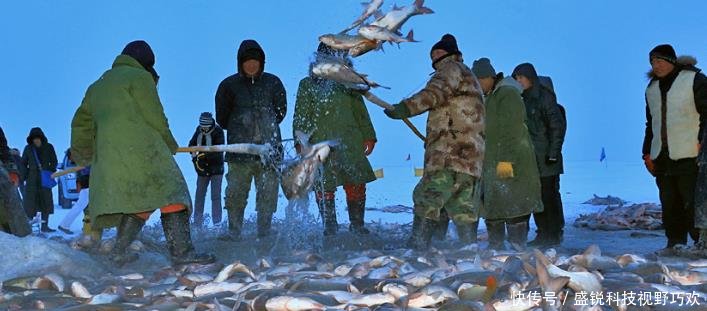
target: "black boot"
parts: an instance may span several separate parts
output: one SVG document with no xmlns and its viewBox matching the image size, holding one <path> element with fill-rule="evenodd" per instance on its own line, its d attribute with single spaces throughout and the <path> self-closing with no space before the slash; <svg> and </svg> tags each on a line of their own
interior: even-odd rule
<svg viewBox="0 0 707 311">
<path fill-rule="evenodd" d="M 455 224 L 460 242 L 466 245 L 470 244 L 477 243 L 477 239 L 478 221 L 470 224 Z"/>
<path fill-rule="evenodd" d="M 538 229 L 537 231 L 536 229 L 536 235 L 535 239 L 527 243 L 527 246 L 532 247 L 541 247 L 547 244 L 547 239 L 548 241 L 547 234 L 546 235 L 545 232 Z"/>
<path fill-rule="evenodd" d="M 508 232 L 508 239 L 513 249 L 520 252 L 525 251 L 527 242 L 528 227 L 528 223 L 525 221 L 515 223 L 509 223 L 506 225 Z"/>
<path fill-rule="evenodd" d="M 115 245 L 111 253 L 111 259 L 117 267 L 121 267 L 125 264 L 137 260 L 139 256 L 135 253 L 129 252 L 128 248 L 137 237 L 146 221 L 132 214 L 125 214 L 121 217 L 121 221 L 117 229 L 117 236 Z"/>
<path fill-rule="evenodd" d="M 219 240 L 226 241 L 241 241 L 241 234 L 244 218 L 244 210 L 229 209 L 227 214 L 228 220 L 228 232 L 218 238 Z"/>
<path fill-rule="evenodd" d="M 449 218 L 448 214 L 445 209 L 442 209 L 440 213 L 439 220 L 435 222 L 433 228 L 431 228 L 432 232 L 432 236 L 435 240 L 444 241 L 447 235 L 449 224 Z"/>
<path fill-rule="evenodd" d="M 413 221 L 413 226 L 410 238 L 408 242 L 408 247 L 412 249 L 424 251 L 429 249 L 433 232 L 433 228 L 435 224 L 435 221 L 428 219 L 423 219 L 415 214 Z"/>
<path fill-rule="evenodd" d="M 330 236 L 335 235 L 338 231 L 338 223 L 336 217 L 335 200 L 331 199 L 324 199 L 319 202 L 320 213 L 324 227 L 324 236 Z"/>
<path fill-rule="evenodd" d="M 273 213 L 269 212 L 257 212 L 257 237 L 260 238 L 266 237 L 271 235 L 271 231 L 272 223 Z"/>
<path fill-rule="evenodd" d="M 178 265 L 195 263 L 200 264 L 209 264 L 215 262 L 214 256 L 210 254 L 199 254 L 195 252 L 190 235 L 189 215 L 186 209 L 179 212 L 162 214 L 161 219 L 167 245 L 171 255 L 171 260 L 174 265 Z"/>
<path fill-rule="evenodd" d="M 371 232 L 364 227 L 365 204 L 366 200 L 361 200 L 357 201 L 347 201 L 349 217 L 350 222 L 349 231 L 358 234 L 368 234 Z"/>
<path fill-rule="evenodd" d="M 42 223 L 41 228 L 41 232 L 47 233 L 51 233 L 56 232 L 56 230 L 49 227 L 48 222 L 49 224 L 49 214 L 45 213 L 41 213 Z"/>
<path fill-rule="evenodd" d="M 489 246 L 490 249 L 499 250 L 505 250 L 505 243 L 504 245 L 505 237 L 505 220 L 485 220 L 486 227 L 487 227 Z"/>
</svg>

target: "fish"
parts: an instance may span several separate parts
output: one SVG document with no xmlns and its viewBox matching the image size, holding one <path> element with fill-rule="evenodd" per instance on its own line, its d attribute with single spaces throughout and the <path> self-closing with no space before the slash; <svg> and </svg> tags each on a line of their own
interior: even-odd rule
<svg viewBox="0 0 707 311">
<path fill-rule="evenodd" d="M 303 297 L 285 296 L 278 296 L 268 299 L 265 305 L 266 310 L 271 311 L 293 311 L 316 310 L 325 310 L 326 306 L 310 298 Z"/>
<path fill-rule="evenodd" d="M 345 60 L 337 57 L 322 57 L 311 67 L 311 72 L 314 76 L 338 82 L 348 87 L 364 86 L 370 88 L 376 88 L 378 87 L 387 88 L 367 78 L 367 75 L 356 72 Z"/>
<path fill-rule="evenodd" d="M 339 144 L 335 141 L 325 141 L 310 145 L 309 143 L 311 135 L 296 131 L 297 140 L 301 147 L 300 155 L 296 161 L 286 164 L 282 171 L 282 179 L 281 183 L 284 194 L 289 201 L 307 196 L 313 187 L 315 182 L 318 178 L 319 172 L 323 164 L 327 159 L 333 147 Z"/>
<path fill-rule="evenodd" d="M 138 273 L 131 273 L 133 274 L 122 275 L 124 276 L 119 276 L 119 280 L 120 279 L 124 281 L 136 281 L 145 279 L 145 278 L 142 274 Z"/>
<path fill-rule="evenodd" d="M 326 34 L 320 36 L 319 39 L 320 42 L 336 50 L 350 51 L 353 48 L 362 44 L 371 43 L 378 43 L 373 40 L 368 39 L 360 35 L 336 34 Z"/>
<path fill-rule="evenodd" d="M 576 291 L 593 292 L 598 292 L 602 290 L 602 287 L 599 278 L 594 274 L 590 272 L 570 272 L 563 270 L 556 266 L 550 263 L 543 253 L 536 249 L 534 251 L 536 260 L 541 264 L 536 266 L 536 270 L 538 266 L 542 266 L 546 269 L 549 276 L 553 278 L 562 277 L 568 277 L 569 279 L 568 286 Z"/>
<path fill-rule="evenodd" d="M 367 277 L 370 279 L 379 279 L 396 278 L 398 277 L 398 273 L 397 269 L 395 269 L 388 267 L 380 267 L 382 268 L 375 269 L 370 271 Z"/>
<path fill-rule="evenodd" d="M 369 307 L 382 304 L 389 303 L 393 303 L 397 300 L 392 294 L 388 293 L 376 293 L 372 294 L 359 295 L 354 297 L 347 302 L 347 304 L 358 306 L 364 306 Z"/>
<path fill-rule="evenodd" d="M 407 306 L 420 308 L 436 306 L 444 303 L 450 300 L 458 300 L 459 298 L 455 292 L 450 289 L 446 287 L 435 285 L 430 285 L 417 292 L 413 294 L 409 297 L 407 302 Z"/>
<path fill-rule="evenodd" d="M 425 14 L 432 14 L 434 11 L 424 6 L 424 0 L 416 0 L 412 5 L 399 8 L 395 8 L 373 23 L 371 25 L 385 28 L 391 32 L 396 33 L 399 31 L 403 24 L 413 16 Z"/>
<path fill-rule="evenodd" d="M 676 270 L 672 270 L 668 274 L 673 281 L 678 283 L 681 285 L 698 285 L 707 283 L 707 273 L 703 272 L 687 270 L 680 271 Z"/>
<path fill-rule="evenodd" d="M 405 283 L 415 287 L 420 288 L 425 286 L 431 283 L 432 281 L 431 277 L 425 275 L 420 273 L 416 273 L 408 276 L 405 276 L 403 279 Z"/>
<path fill-rule="evenodd" d="M 707 267 L 707 259 L 701 259 L 699 260 L 691 261 L 687 263 L 689 267 L 696 268 Z"/>
<path fill-rule="evenodd" d="M 74 296 L 74 297 L 82 299 L 90 299 L 92 296 L 88 290 L 84 285 L 77 281 L 75 281 L 71 283 L 71 291 Z"/>
<path fill-rule="evenodd" d="M 351 30 L 365 22 L 368 18 L 372 16 L 378 12 L 384 1 L 385 0 L 372 0 L 368 3 L 361 3 L 365 7 L 363 12 L 360 17 L 355 20 L 352 24 L 340 33 L 345 33 Z"/>
<path fill-rule="evenodd" d="M 409 292 L 409 288 L 406 286 L 401 284 L 395 283 L 390 283 L 383 285 L 381 289 L 383 293 L 387 293 L 391 295 L 397 300 L 402 299 L 400 298 L 404 297 L 408 296 Z"/>
<path fill-rule="evenodd" d="M 618 264 L 622 267 L 626 267 L 630 264 L 646 263 L 647 261 L 646 259 L 637 255 L 631 254 L 626 254 L 619 256 L 616 260 Z"/>
<path fill-rule="evenodd" d="M 110 304 L 115 303 L 121 300 L 121 296 L 119 294 L 111 293 L 102 293 L 92 297 L 87 303 L 87 304 L 92 305 L 99 305 Z"/>
<path fill-rule="evenodd" d="M 520 302 L 513 299 L 504 299 L 495 301 L 492 305 L 494 311 L 525 311 L 534 309 L 539 307 L 541 302 L 539 299 L 535 300 L 524 300 Z"/>
<path fill-rule="evenodd" d="M 51 289 L 55 290 L 59 292 L 63 292 L 65 288 L 65 283 L 62 277 L 54 273 L 50 273 L 42 277 L 37 278 L 32 284 L 31 288 L 36 289 Z"/>
<path fill-rule="evenodd" d="M 230 278 L 233 275 L 238 272 L 243 273 L 250 277 L 251 279 L 256 280 L 258 279 L 252 271 L 245 265 L 238 261 L 237 261 L 223 268 L 213 280 L 215 282 L 223 282 Z"/>
<path fill-rule="evenodd" d="M 374 50 L 383 50 L 382 41 L 370 40 L 364 40 L 359 43 L 348 50 L 348 55 L 354 57 L 358 57 L 367 53 Z"/>
<path fill-rule="evenodd" d="M 225 292 L 236 292 L 243 288 L 246 285 L 242 283 L 217 282 L 216 282 L 212 282 L 204 284 L 195 287 L 193 293 L 195 297 L 202 297 Z"/>
<path fill-rule="evenodd" d="M 407 35 L 408 36 L 403 37 L 383 27 L 372 25 L 367 25 L 369 26 L 364 26 L 359 29 L 358 34 L 367 39 L 371 40 L 393 42 L 391 43 L 414 42 L 419 42 L 414 39 L 414 34 L 413 30 L 410 30 Z"/>
<path fill-rule="evenodd" d="M 594 194 L 592 199 L 588 200 L 581 204 L 596 205 L 605 205 L 603 206 L 615 205 L 622 206 L 628 202 L 626 201 L 625 201 L 620 198 L 611 196 L 612 195 L 608 195 L 605 197 L 601 197 Z"/>
<path fill-rule="evenodd" d="M 589 246 L 582 255 L 578 255 L 570 257 L 570 263 L 574 264 L 579 265 L 590 270 L 599 270 L 603 271 L 610 270 L 615 270 L 621 268 L 621 265 L 614 259 L 610 257 L 602 256 L 600 248 L 595 244 Z"/>
</svg>

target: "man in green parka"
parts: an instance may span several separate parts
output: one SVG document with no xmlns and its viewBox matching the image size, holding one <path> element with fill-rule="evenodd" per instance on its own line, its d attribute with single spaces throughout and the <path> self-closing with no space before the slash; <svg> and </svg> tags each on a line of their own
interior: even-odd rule
<svg viewBox="0 0 707 311">
<path fill-rule="evenodd" d="M 361 94 L 333 81 L 314 77 L 306 77 L 300 81 L 296 102 L 293 130 L 312 135 L 308 143 L 315 143 L 327 140 L 338 140 L 340 144 L 332 149 L 332 153 L 324 164 L 323 187 L 317 186 L 316 197 L 324 224 L 324 236 L 330 236 L 336 234 L 338 227 L 336 216 L 334 195 L 337 187 L 343 186 L 346 193 L 350 224 L 349 230 L 357 234 L 368 234 L 369 230 L 364 227 L 364 218 L 366 199 L 366 184 L 377 179 L 367 158 L 373 151 L 376 141 L 376 136 L 372 123 Z M 316 57 L 330 57 L 337 52 L 320 43 Z"/>
<path fill-rule="evenodd" d="M 505 248 L 504 243 L 507 229 L 509 242 L 514 249 L 521 251 L 526 247 L 529 217 L 531 213 L 541 212 L 543 207 L 540 195 L 540 180 L 532 143 L 525 122 L 526 115 L 524 103 L 521 94 L 521 86 L 511 77 L 504 78 L 503 73 L 496 73 L 488 58 L 482 58 L 474 61 L 472 70 L 479 80 L 485 97 L 486 119 L 486 150 L 483 167 L 483 183 L 484 203 L 479 214 L 485 221 L 489 237 L 489 248 L 500 250 Z"/>
<path fill-rule="evenodd" d="M 215 261 L 212 255 L 196 253 L 191 240 L 189 223 L 191 200 L 185 180 L 173 157 L 178 146 L 171 132 L 158 95 L 156 85 L 159 77 L 154 69 L 155 57 L 150 47 L 145 41 L 135 41 L 128 44 L 115 60 L 111 69 L 107 71 L 89 87 L 81 104 L 74 116 L 72 123 L 71 152 L 76 163 L 82 166 L 91 165 L 90 217 L 94 228 L 118 227 L 118 234 L 111 258 L 118 267 L 137 259 L 137 255 L 128 253 L 128 247 L 135 239 L 152 212 L 160 208 L 162 225 L 173 264 L 206 263 Z"/>
</svg>

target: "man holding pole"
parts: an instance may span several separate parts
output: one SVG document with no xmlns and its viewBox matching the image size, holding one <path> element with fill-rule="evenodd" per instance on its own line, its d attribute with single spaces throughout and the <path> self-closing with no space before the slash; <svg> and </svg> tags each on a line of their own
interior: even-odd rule
<svg viewBox="0 0 707 311">
<path fill-rule="evenodd" d="M 156 209 L 160 209 L 163 229 L 173 264 L 206 263 L 215 261 L 212 255 L 196 253 L 191 240 L 189 224 L 191 201 L 184 177 L 172 156 L 177 152 L 177 144 L 171 132 L 158 95 L 156 86 L 159 77 L 154 69 L 155 57 L 149 45 L 143 41 L 134 41 L 127 45 L 108 71 L 89 87 L 83 100 L 72 121 L 71 151 L 73 158 L 79 166 L 92 166 L 91 183 L 94 187 L 90 194 L 91 209 L 90 213 L 92 225 L 96 228 L 118 227 L 117 239 L 110 258 L 118 267 L 137 259 L 137 254 L 128 254 L 128 247 L 134 241 L 149 217 Z"/>
<path fill-rule="evenodd" d="M 463 64 L 461 54 L 457 46 L 456 40 L 451 34 L 447 34 L 431 48 L 430 55 L 435 72 L 425 88 L 411 97 L 384 111 L 390 118 L 401 119 L 429 112 L 427 124 L 427 136 L 425 148 L 425 164 L 423 177 L 414 190 L 413 197 L 415 208 L 412 234 L 409 243 L 411 248 L 420 249 L 428 249 L 430 242 L 433 228 L 440 215 L 441 210 L 445 209 L 456 225 L 461 242 L 469 243 L 476 237 L 472 236 L 478 217 L 481 192 L 480 182 L 485 145 L 483 136 L 484 126 L 484 108 L 482 94 L 479 83 L 469 67 Z"/>
</svg>

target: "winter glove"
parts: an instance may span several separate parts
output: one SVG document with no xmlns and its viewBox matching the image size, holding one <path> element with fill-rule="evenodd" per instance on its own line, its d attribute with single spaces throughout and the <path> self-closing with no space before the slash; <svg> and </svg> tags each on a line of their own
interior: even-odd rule
<svg viewBox="0 0 707 311">
<path fill-rule="evenodd" d="M 20 186 L 19 185 L 19 176 L 17 173 L 13 172 L 9 172 L 9 176 L 10 180 L 14 185 L 16 187 Z"/>
<path fill-rule="evenodd" d="M 402 103 L 399 104 L 395 105 L 394 104 L 393 109 L 385 109 L 384 112 L 389 118 L 394 119 L 404 119 L 409 117 L 410 116 L 410 112 L 406 105 Z"/>
<path fill-rule="evenodd" d="M 295 144 L 295 149 L 297 154 L 301 154 L 302 152 L 302 148 L 301 144 Z"/>
<path fill-rule="evenodd" d="M 644 163 L 646 167 L 646 168 L 651 175 L 655 176 L 655 166 L 653 160 L 649 157 L 651 156 L 647 154 L 643 156 Z"/>
<path fill-rule="evenodd" d="M 376 144 L 376 141 L 374 140 L 365 140 L 364 143 L 364 152 L 366 156 L 369 156 L 373 151 Z"/>
<path fill-rule="evenodd" d="M 496 171 L 497 177 L 502 179 L 513 178 L 514 176 L 514 172 L 513 167 L 511 162 L 499 162 L 497 165 Z"/>
</svg>

